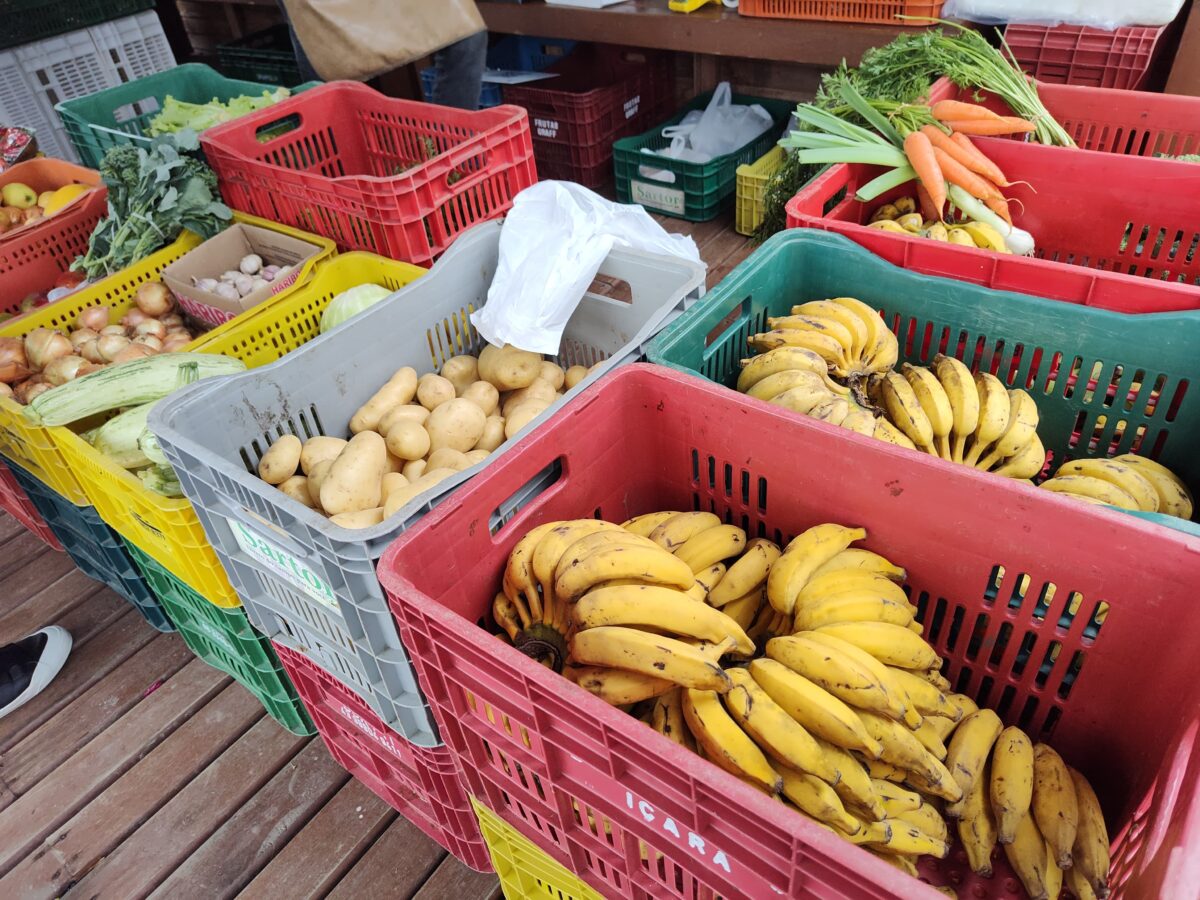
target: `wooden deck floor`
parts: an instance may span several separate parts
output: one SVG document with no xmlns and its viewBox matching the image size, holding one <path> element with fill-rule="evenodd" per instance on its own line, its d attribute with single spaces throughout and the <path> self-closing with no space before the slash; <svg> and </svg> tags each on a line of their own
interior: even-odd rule
<svg viewBox="0 0 1200 900">
<path fill-rule="evenodd" d="M 0 899 L 131 900 L 142 897 L 208 900 L 223 898 L 378 900 L 488 900 L 501 896 L 497 880 L 465 868 L 333 762 L 319 738 L 296 738 L 275 723 L 243 687 L 194 657 L 178 636 L 155 632 L 126 601 L 79 573 L 66 555 L 49 550 L 12 518 L 0 512 L 0 644 L 54 623 L 71 631 L 75 645 L 63 671 L 42 695 L 0 722 Z M 713 286 L 750 251 L 724 220 L 698 225 L 664 219 L 669 229 L 693 234 L 709 267 L 708 285 Z"/>
</svg>

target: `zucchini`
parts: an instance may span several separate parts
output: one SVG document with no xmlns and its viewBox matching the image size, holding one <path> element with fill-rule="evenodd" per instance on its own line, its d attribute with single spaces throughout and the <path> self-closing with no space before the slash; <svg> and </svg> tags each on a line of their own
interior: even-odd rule
<svg viewBox="0 0 1200 900">
<path fill-rule="evenodd" d="M 183 496 L 182 488 L 171 466 L 159 466 L 155 465 L 142 470 L 137 473 L 145 487 L 152 491 L 168 497 L 178 498 Z"/>
<path fill-rule="evenodd" d="M 148 415 L 155 403 L 147 403 L 128 410 L 116 416 L 97 429 L 90 443 L 101 453 L 122 467 L 129 469 L 139 468 L 148 465 L 153 461 L 139 447 L 139 438 L 145 432 Z"/>
<path fill-rule="evenodd" d="M 160 466 L 170 466 L 169 461 L 162 451 L 157 438 L 150 430 L 145 429 L 137 439 L 137 444 L 142 453 L 154 464 Z"/>
<path fill-rule="evenodd" d="M 239 373 L 247 368 L 241 360 L 221 355 L 181 352 L 162 354 L 109 366 L 40 394 L 24 408 L 24 415 L 35 424 L 53 427 L 69 424 L 102 412 L 154 402 L 180 388 L 200 379 Z"/>
</svg>

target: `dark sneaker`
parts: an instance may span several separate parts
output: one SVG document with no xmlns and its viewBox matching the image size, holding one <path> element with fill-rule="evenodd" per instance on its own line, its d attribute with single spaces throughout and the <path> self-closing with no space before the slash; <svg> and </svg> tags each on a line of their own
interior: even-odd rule
<svg viewBox="0 0 1200 900">
<path fill-rule="evenodd" d="M 0 647 L 0 718 L 19 708 L 47 687 L 64 665 L 72 645 L 71 634 L 59 626 L 48 626 L 21 640 Z"/>
</svg>

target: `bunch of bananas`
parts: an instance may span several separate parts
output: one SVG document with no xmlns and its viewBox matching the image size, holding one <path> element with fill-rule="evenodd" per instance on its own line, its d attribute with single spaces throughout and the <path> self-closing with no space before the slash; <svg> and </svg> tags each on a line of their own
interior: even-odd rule
<svg viewBox="0 0 1200 900">
<path fill-rule="evenodd" d="M 792 307 L 790 316 L 768 318 L 767 323 L 771 330 L 751 336 L 749 342 L 752 348 L 762 352 L 784 347 L 803 348 L 813 351 L 826 363 L 826 371 L 849 383 L 891 370 L 898 360 L 898 342 L 876 311 L 858 299 L 842 297 L 825 300 L 816 300 Z"/>
<path fill-rule="evenodd" d="M 1012 253 L 1002 235 L 992 226 L 986 223 L 970 220 L 960 222 L 944 223 L 940 221 L 925 221 L 917 211 L 914 199 L 910 197 L 902 197 L 893 202 L 882 205 L 872 214 L 868 227 L 893 233 L 919 236 L 941 242 L 962 246 L 984 249 L 1007 254 Z"/>
<path fill-rule="evenodd" d="M 1127 510 L 1162 513 L 1190 520 L 1194 511 L 1193 499 L 1185 483 L 1168 468 L 1155 461 L 1130 453 L 1110 459 L 1081 459 L 1064 463 L 1051 478 L 1042 483 L 1041 487 L 1090 503 L 1115 506 Z"/>
</svg>

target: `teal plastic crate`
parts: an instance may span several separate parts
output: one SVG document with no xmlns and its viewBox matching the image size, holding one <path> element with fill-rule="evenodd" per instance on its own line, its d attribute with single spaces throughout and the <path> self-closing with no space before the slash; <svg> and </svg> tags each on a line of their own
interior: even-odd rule
<svg viewBox="0 0 1200 900">
<path fill-rule="evenodd" d="M 97 169 L 106 151 L 113 146 L 131 144 L 148 147 L 151 139 L 144 135 L 149 122 L 162 107 L 168 94 L 179 100 L 192 103 L 205 103 L 215 99 L 225 102 L 243 95 L 258 96 L 276 86 L 227 78 L 207 65 L 189 63 L 77 99 L 60 102 L 55 107 L 83 165 Z M 292 89 L 294 94 L 316 84 L 311 82 Z"/>
<path fill-rule="evenodd" d="M 704 163 L 688 162 L 642 152 L 644 148 L 660 150 L 670 146 L 670 139 L 661 135 L 664 128 L 678 124 L 689 111 L 706 108 L 712 96 L 710 92 L 695 98 L 671 119 L 640 135 L 617 140 L 613 146 L 617 199 L 624 203 L 637 203 L 651 211 L 691 221 L 706 221 L 716 217 L 724 207 L 734 202 L 737 167 L 755 162 L 771 149 L 780 138 L 795 106 L 792 102 L 734 94 L 731 101 L 736 105 L 760 104 L 772 115 L 774 123 L 770 129 L 733 152 Z M 650 178 L 652 172 L 665 174 Z"/>
<path fill-rule="evenodd" d="M 155 4 L 154 0 L 60 0 L 56 3 L 45 0 L 0 0 L 0 19 L 5 23 L 0 33 L 0 50 L 21 45 L 77 30 L 153 8 Z"/>
<path fill-rule="evenodd" d="M 650 360 L 733 388 L 750 335 L 767 330 L 766 317 L 789 315 L 791 306 L 811 300 L 851 295 L 881 310 L 887 323 L 900 338 L 900 359 L 927 366 L 938 352 L 957 356 L 973 369 L 994 372 L 1007 386 L 1028 389 L 1040 411 L 1039 434 L 1056 469 L 1064 460 L 1136 452 L 1158 460 L 1182 477 L 1196 497 L 1200 494 L 1200 352 L 1200 312 L 1129 315 L 1003 291 L 899 269 L 842 236 L 796 228 L 773 236 L 697 304 L 680 316 L 651 343 L 646 353 Z M 1160 514 L 1131 513 L 1161 524 L 1200 536 L 1200 525 Z"/>
<path fill-rule="evenodd" d="M 217 46 L 218 64 L 223 74 L 232 79 L 252 82 L 270 86 L 282 86 L 290 88 L 301 83 L 302 79 L 287 24 L 281 23 Z"/>
<path fill-rule="evenodd" d="M 130 542 L 123 542 L 135 563 L 156 595 L 187 645 L 204 662 L 234 678 L 256 697 L 271 716 L 290 732 L 301 735 L 315 734 L 316 730 L 268 640 L 253 630 L 243 607 L 219 608 L 190 588 Z"/>
</svg>

